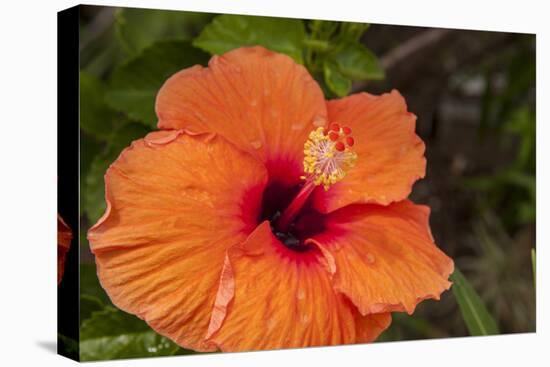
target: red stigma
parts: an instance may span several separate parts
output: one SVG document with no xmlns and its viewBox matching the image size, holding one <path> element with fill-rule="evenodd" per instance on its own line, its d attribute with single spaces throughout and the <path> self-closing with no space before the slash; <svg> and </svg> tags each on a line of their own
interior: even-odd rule
<svg viewBox="0 0 550 367">
<path fill-rule="evenodd" d="M 340 128 L 339 124 L 335 123 L 332 123 L 330 126 L 330 130 L 334 131 L 335 132 L 339 132 Z"/>
<path fill-rule="evenodd" d="M 352 147 L 354 144 L 354 139 L 352 137 L 348 136 L 345 140 L 347 145 L 350 147 Z"/>
<path fill-rule="evenodd" d="M 345 150 L 345 144 L 340 141 L 339 141 L 335 143 L 334 147 L 336 150 L 341 152 Z"/>
</svg>

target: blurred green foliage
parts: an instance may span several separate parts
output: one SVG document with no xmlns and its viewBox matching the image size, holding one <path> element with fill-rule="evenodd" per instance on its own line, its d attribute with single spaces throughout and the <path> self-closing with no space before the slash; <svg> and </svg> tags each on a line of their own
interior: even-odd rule
<svg viewBox="0 0 550 367">
<path fill-rule="evenodd" d="M 499 61 L 503 65 L 498 68 L 491 64 L 485 65 L 483 70 L 485 89 L 482 101 L 479 129 L 480 142 L 482 143 L 490 136 L 497 136 L 500 144 L 499 150 L 503 155 L 510 150 L 515 151 L 514 158 L 497 168 L 492 175 L 472 177 L 464 181 L 467 187 L 480 193 L 480 206 L 483 211 L 499 208 L 499 216 L 508 230 L 513 233 L 519 226 L 534 222 L 536 214 L 536 116 L 534 107 L 535 63 L 533 52 L 535 46 L 533 40 L 504 54 Z"/>
<path fill-rule="evenodd" d="M 311 74 L 315 75 L 328 96 L 336 96 L 341 97 L 350 93 L 352 81 L 377 80 L 384 78 L 384 72 L 375 55 L 360 42 L 361 37 L 370 25 L 358 23 L 312 20 L 308 22 L 309 36 L 306 41 L 306 65 Z M 321 73 L 324 78 L 318 77 Z"/>
<path fill-rule="evenodd" d="M 156 42 L 170 40 L 191 40 L 202 26 L 212 18 L 213 14 L 149 9 L 125 8 L 116 13 L 114 26 L 118 37 L 128 56 L 135 56 Z M 163 62 L 160 58 L 158 61 Z"/>
<path fill-rule="evenodd" d="M 158 41 L 176 40 L 189 41 L 195 37 L 201 28 L 215 15 L 206 13 L 183 12 L 149 9 L 125 8 L 115 10 L 113 18 L 107 28 L 99 34 L 89 34 L 95 31 L 90 27 L 84 27 L 81 31 L 81 48 L 80 55 L 81 69 L 95 76 L 104 76 L 110 74 L 119 63 L 137 55 L 146 48 Z M 102 12 L 107 12 L 105 16 L 109 16 L 110 8 L 103 8 Z"/>
<path fill-rule="evenodd" d="M 80 112 L 80 125 L 82 130 L 88 134 L 99 140 L 109 140 L 113 128 L 120 124 L 120 117 L 106 104 L 105 97 L 107 89 L 106 85 L 96 77 L 85 72 L 80 72 L 80 91 L 81 95 Z"/>
<path fill-rule="evenodd" d="M 91 223 L 97 221 L 101 216 L 105 210 L 104 187 L 104 176 L 111 163 L 118 157 L 122 150 L 129 146 L 132 141 L 142 138 L 150 131 L 137 123 L 126 122 L 113 129 L 110 137 L 102 150 L 95 155 L 85 177 L 85 189 L 83 197 L 84 201 L 82 207 Z"/>
<path fill-rule="evenodd" d="M 204 28 L 199 36 L 193 41 L 193 45 L 210 53 L 219 55 L 231 50 L 239 47 L 260 45 L 272 50 L 289 55 L 298 63 L 303 63 L 303 42 L 306 36 L 305 27 L 303 21 L 294 19 L 233 15 L 221 15 L 214 18 L 213 21 Z"/>
<path fill-rule="evenodd" d="M 509 146 L 515 143 L 519 152 L 514 159 L 489 176 L 481 176 L 468 178 L 464 182 L 466 187 L 484 195 L 480 199 L 481 210 L 489 210 L 496 207 L 502 208 L 501 216 L 506 226 L 512 231 L 524 224 L 534 222 L 536 214 L 536 185 L 535 166 L 536 142 L 535 131 L 536 123 L 534 111 L 525 105 L 517 108 L 509 113 L 506 120 L 498 127 L 502 143 Z"/>
<path fill-rule="evenodd" d="M 511 237 L 501 220 L 493 211 L 488 210 L 482 213 L 474 226 L 475 241 L 472 254 L 458 259 L 462 270 L 468 274 L 472 286 L 479 290 L 479 295 L 497 322 L 507 320 L 508 327 L 515 331 L 526 331 L 533 330 L 535 322 L 534 297 L 535 290 L 532 281 L 532 272 L 529 261 L 532 243 L 522 243 L 521 238 L 515 238 Z"/>
<path fill-rule="evenodd" d="M 472 254 L 458 260 L 475 287 L 480 290 L 480 295 L 497 321 L 507 321 L 508 329 L 516 331 L 529 331 L 535 328 L 534 284 L 524 280 L 531 278 L 531 271 L 527 267 L 529 254 L 534 244 L 529 239 L 536 220 L 536 148 L 535 77 L 534 37 L 499 55 L 498 63 L 490 60 L 477 71 L 482 74 L 485 87 L 481 104 L 481 116 L 479 124 L 479 142 L 484 145 L 488 139 L 496 140 L 494 155 L 502 156 L 501 163 L 492 167 L 492 174 L 472 175 L 463 180 L 464 187 L 472 192 L 477 199 L 477 216 L 473 226 L 476 239 Z"/>
<path fill-rule="evenodd" d="M 106 103 L 115 110 L 126 114 L 129 118 L 142 123 L 153 130 L 156 126 L 156 115 L 154 109 L 154 101 L 157 93 L 164 82 L 172 75 L 184 68 L 199 64 L 205 64 L 208 60 L 208 55 L 194 48 L 187 41 L 159 41 L 146 48 L 139 54 L 116 68 L 111 77 L 108 92 L 104 94 Z"/>
<path fill-rule="evenodd" d="M 83 322 L 80 329 L 80 353 L 81 361 L 89 361 L 110 359 L 165 356 L 174 355 L 179 351 L 180 347 L 168 339 L 159 335 L 150 329 L 148 325 L 134 316 L 110 306 L 106 306 L 101 310 L 93 311 L 88 319 Z"/>
</svg>

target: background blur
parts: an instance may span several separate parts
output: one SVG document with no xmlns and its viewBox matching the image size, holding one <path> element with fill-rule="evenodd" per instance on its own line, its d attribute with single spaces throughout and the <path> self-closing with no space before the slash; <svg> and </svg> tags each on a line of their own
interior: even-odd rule
<svg viewBox="0 0 550 367">
<path fill-rule="evenodd" d="M 213 14 L 86 6 L 81 8 L 80 58 L 81 62 L 81 225 L 83 235 L 104 211 L 103 175 L 108 166 L 129 143 L 155 129 L 154 98 L 163 81 L 174 72 L 197 63 L 205 64 L 212 53 L 220 53 L 246 44 L 259 44 L 289 55 L 306 66 L 330 98 L 361 91 L 377 94 L 397 89 L 404 95 L 410 111 L 418 115 L 417 132 L 426 143 L 427 175 L 413 188 L 412 201 L 430 205 L 432 231 L 439 247 L 452 258 L 467 280 L 464 289 L 456 278 L 453 291 L 445 292 L 440 302 L 426 301 L 419 305 L 413 316 L 395 313 L 392 325 L 379 340 L 386 341 L 478 335 L 464 306 L 464 295 L 471 296 L 493 333 L 535 332 L 535 297 L 531 251 L 535 246 L 535 35 L 412 27 L 240 16 L 220 16 Z M 98 283 L 93 260 L 86 239 L 81 237 L 81 358 L 87 360 L 182 354 L 189 353 L 151 331 L 142 321 L 113 307 Z"/>
</svg>

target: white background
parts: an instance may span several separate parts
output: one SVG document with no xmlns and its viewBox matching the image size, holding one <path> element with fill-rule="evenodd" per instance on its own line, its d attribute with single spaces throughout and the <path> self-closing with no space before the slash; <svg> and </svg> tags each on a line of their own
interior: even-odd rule
<svg viewBox="0 0 550 367">
<path fill-rule="evenodd" d="M 74 363 L 55 354 L 56 320 L 56 143 L 56 12 L 76 4 L 71 1 L 2 1 L 0 28 L 0 187 L 0 366 L 66 366 Z M 159 0 L 153 1 L 99 1 L 94 4 L 148 7 L 232 13 L 242 13 L 411 25 L 537 33 L 537 218 L 538 284 L 537 301 L 537 334 L 531 334 L 478 338 L 465 338 L 281 351 L 164 358 L 98 363 L 93 365 L 140 366 L 289 366 L 300 365 L 337 366 L 350 365 L 373 366 L 414 365 L 431 366 L 494 366 L 548 366 L 550 342 L 548 281 L 549 277 L 549 221 L 544 209 L 550 205 L 548 173 L 545 169 L 550 161 L 549 96 L 550 40 L 547 11 L 544 0 L 511 2 L 479 0 L 427 1 L 366 1 L 335 0 L 330 2 L 287 0 L 267 1 Z"/>
</svg>

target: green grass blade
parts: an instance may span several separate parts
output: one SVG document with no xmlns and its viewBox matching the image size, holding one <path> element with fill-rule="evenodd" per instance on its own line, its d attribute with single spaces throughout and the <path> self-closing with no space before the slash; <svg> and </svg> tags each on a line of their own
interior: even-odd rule
<svg viewBox="0 0 550 367">
<path fill-rule="evenodd" d="M 495 321 L 472 286 L 458 269 L 455 270 L 451 277 L 453 284 L 452 289 L 462 314 L 464 320 L 471 335 L 475 336 L 492 335 L 498 334 L 499 332 L 497 325 Z"/>
</svg>

